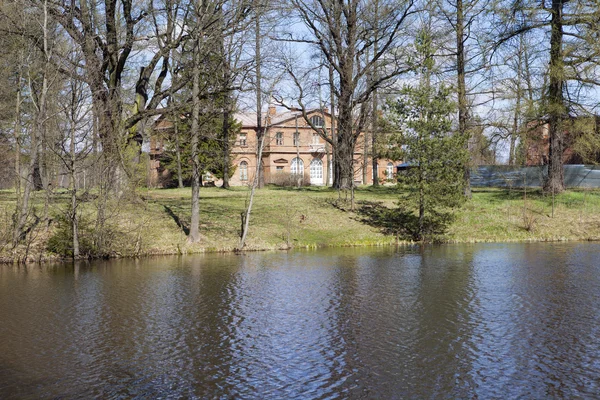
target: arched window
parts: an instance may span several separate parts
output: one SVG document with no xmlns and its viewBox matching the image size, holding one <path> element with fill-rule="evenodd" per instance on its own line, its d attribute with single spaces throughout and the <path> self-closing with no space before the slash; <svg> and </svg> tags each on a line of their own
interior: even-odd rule
<svg viewBox="0 0 600 400">
<path fill-rule="evenodd" d="M 298 158 L 294 158 L 291 162 L 290 170 L 291 174 L 296 175 L 303 175 L 304 171 L 304 165 L 302 159 Z"/>
<path fill-rule="evenodd" d="M 248 179 L 248 164 L 246 161 L 242 161 L 239 165 L 240 171 L 240 180 L 243 181 L 247 181 Z"/>
<path fill-rule="evenodd" d="M 324 122 L 323 118 L 317 115 L 316 115 L 310 118 L 310 120 L 311 124 L 316 127 L 319 128 L 324 127 Z"/>
<path fill-rule="evenodd" d="M 388 163 L 386 169 L 386 175 L 388 179 L 392 179 L 393 177 L 394 172 L 394 168 L 393 163 L 389 162 Z"/>
<path fill-rule="evenodd" d="M 310 180 L 311 184 L 322 185 L 323 183 L 323 162 L 319 159 L 316 159 L 316 158 L 311 161 L 310 166 Z"/>
</svg>

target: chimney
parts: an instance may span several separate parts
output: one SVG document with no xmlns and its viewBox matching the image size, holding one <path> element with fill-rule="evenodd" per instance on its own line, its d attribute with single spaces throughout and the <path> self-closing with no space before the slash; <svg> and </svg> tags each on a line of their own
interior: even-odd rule
<svg viewBox="0 0 600 400">
<path fill-rule="evenodd" d="M 273 116 L 276 115 L 276 106 L 269 106 L 268 110 L 268 114 L 269 116 Z"/>
</svg>

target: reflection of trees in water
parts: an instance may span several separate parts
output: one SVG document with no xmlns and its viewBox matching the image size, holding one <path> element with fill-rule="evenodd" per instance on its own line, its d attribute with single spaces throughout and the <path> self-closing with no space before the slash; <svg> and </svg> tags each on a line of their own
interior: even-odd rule
<svg viewBox="0 0 600 400">
<path fill-rule="evenodd" d="M 112 264 L 107 272 L 112 276 L 102 281 L 106 310 L 102 313 L 108 317 L 106 332 L 99 339 L 99 345 L 104 351 L 104 359 L 98 363 L 105 368 L 104 375 L 108 377 L 107 382 L 113 392 L 123 394 L 142 393 L 151 397 L 167 393 L 189 394 L 201 389 L 203 394 L 216 392 L 225 385 L 218 369 L 223 365 L 227 365 L 229 354 L 226 341 L 220 340 L 222 335 L 227 335 L 229 324 L 222 314 L 228 312 L 228 288 L 231 280 L 235 275 L 235 265 L 227 264 L 227 257 L 198 256 L 186 258 L 163 258 L 142 261 L 122 261 L 119 268 Z"/>
<path fill-rule="evenodd" d="M 428 396 L 443 394 L 450 397 L 461 398 L 471 397 L 475 388 L 473 364 L 474 359 L 473 314 L 476 309 L 476 289 L 473 277 L 473 246 L 431 246 L 421 247 L 420 253 L 421 259 L 414 312 L 416 316 L 415 346 L 416 356 L 412 365 L 411 376 L 420 377 L 416 391 Z"/>
<path fill-rule="evenodd" d="M 190 271 L 192 282 L 191 296 L 183 299 L 181 305 L 186 308 L 185 317 L 189 322 L 190 328 L 185 335 L 187 354 L 182 354 L 182 358 L 188 363 L 185 368 L 191 375 L 188 381 L 191 385 L 190 392 L 200 398 L 230 396 L 236 391 L 235 383 L 230 378 L 234 374 L 237 353 L 235 337 L 237 326 L 237 300 L 243 266 L 237 256 L 208 256 L 190 264 Z"/>
<path fill-rule="evenodd" d="M 72 397 L 158 397 L 165 394 L 198 397 L 314 397 L 339 394 L 349 397 L 385 398 L 400 397 L 518 397 L 526 393 L 529 398 L 593 396 L 600 370 L 597 359 L 600 342 L 600 272 L 596 261 L 599 244 L 519 244 L 497 245 L 435 246 L 377 250 L 345 249 L 305 252 L 220 255 L 97 262 L 76 267 L 0 269 L 0 377 L 4 384 L 0 396 L 19 386 L 19 397 L 61 396 Z M 50 373 L 63 379 L 59 383 L 47 379 Z"/>
<path fill-rule="evenodd" d="M 471 370 L 469 351 L 465 344 L 470 334 L 468 321 L 471 310 L 469 303 L 472 298 L 471 288 L 470 252 L 461 250 L 450 256 L 451 263 L 447 264 L 439 257 L 449 256 L 427 247 L 425 251 L 401 249 L 398 253 L 391 249 L 378 252 L 367 252 L 338 257 L 338 283 L 339 287 L 338 306 L 335 315 L 338 327 L 334 335 L 339 348 L 344 349 L 348 372 L 352 372 L 343 385 L 349 392 L 376 398 L 386 398 L 402 396 L 430 396 L 434 394 L 463 394 L 469 392 L 456 390 L 457 378 L 463 389 L 470 387 L 468 376 Z"/>
<path fill-rule="evenodd" d="M 337 284 L 338 268 L 333 258 L 310 252 L 246 255 L 243 269 L 245 278 L 238 292 L 240 296 L 239 312 L 243 317 L 235 334 L 239 342 L 240 356 L 237 361 L 239 389 L 254 397 L 288 398 L 293 397 L 311 397 L 332 390 L 333 384 L 340 380 L 340 374 L 344 373 L 343 344 L 339 343 L 336 324 L 340 290 Z"/>
<path fill-rule="evenodd" d="M 600 342 L 597 332 L 600 317 L 598 308 L 600 285 L 597 263 L 588 245 L 558 244 L 527 244 L 519 247 L 512 253 L 514 265 L 509 289 L 514 300 L 506 312 L 514 329 L 511 333 L 516 339 L 511 342 L 510 351 L 514 364 L 513 378 L 516 387 L 527 389 L 535 397 L 571 397 L 587 392 L 590 396 L 597 393 L 597 379 L 600 369 L 595 361 Z"/>
</svg>

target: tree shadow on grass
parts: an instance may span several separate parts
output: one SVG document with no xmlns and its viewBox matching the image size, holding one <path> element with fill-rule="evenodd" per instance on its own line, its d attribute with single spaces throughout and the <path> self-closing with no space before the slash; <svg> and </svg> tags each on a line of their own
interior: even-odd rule
<svg viewBox="0 0 600 400">
<path fill-rule="evenodd" d="M 184 224 L 182 220 L 177 216 L 169 206 L 165 205 L 163 205 L 163 209 L 164 208 L 166 213 L 173 219 L 178 226 L 185 234 L 185 235 L 189 235 L 190 229 L 189 231 L 189 227 Z"/>
<path fill-rule="evenodd" d="M 453 221 L 453 215 L 449 213 L 430 210 L 426 215 L 424 219 L 422 229 L 419 229 L 419 217 L 411 210 L 403 207 L 389 208 L 380 202 L 360 201 L 356 212 L 359 217 L 359 221 L 366 224 L 379 229 L 386 235 L 394 235 L 398 240 L 429 241 L 435 241 L 446 232 L 448 225 Z"/>
<path fill-rule="evenodd" d="M 410 240 L 414 239 L 415 229 L 418 221 L 416 217 L 412 212 L 396 209 L 391 209 L 387 207 L 380 202 L 362 201 L 358 203 L 359 207 L 355 210 L 359 221 L 373 227 L 380 229 L 383 234 L 396 236 L 399 239 L 405 239 Z"/>
<path fill-rule="evenodd" d="M 525 191 L 521 186 L 516 188 L 509 189 L 487 188 L 479 188 L 473 189 L 473 194 L 476 195 L 481 194 L 489 204 L 497 204 L 504 203 L 508 201 L 514 201 L 523 200 Z M 538 188 L 527 188 L 527 197 L 534 199 L 539 199 L 544 198 L 544 194 L 542 190 Z"/>
</svg>

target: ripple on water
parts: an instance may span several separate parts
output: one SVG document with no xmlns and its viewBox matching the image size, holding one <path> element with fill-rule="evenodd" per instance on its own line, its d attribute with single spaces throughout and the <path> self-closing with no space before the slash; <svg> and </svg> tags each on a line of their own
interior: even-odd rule
<svg viewBox="0 0 600 400">
<path fill-rule="evenodd" d="M 600 390 L 600 267 L 594 262 L 600 246 L 592 244 L 532 245 L 447 246 L 371 251 L 348 249 L 307 252 L 214 256 L 97 263 L 75 270 L 71 267 L 0 268 L 0 398 L 432 398 L 548 398 L 594 397 Z"/>
</svg>

